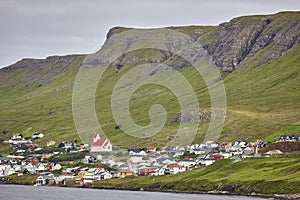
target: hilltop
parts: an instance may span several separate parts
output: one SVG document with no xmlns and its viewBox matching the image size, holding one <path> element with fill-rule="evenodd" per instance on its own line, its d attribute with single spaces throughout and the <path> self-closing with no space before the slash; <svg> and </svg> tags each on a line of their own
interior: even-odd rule
<svg viewBox="0 0 300 200">
<path fill-rule="evenodd" d="M 219 68 L 225 85 L 227 100 L 227 111 L 225 125 L 220 140 L 226 141 L 239 140 L 251 140 L 259 138 L 270 141 L 275 140 L 282 134 L 300 133 L 300 108 L 299 104 L 300 94 L 299 68 L 300 64 L 300 12 L 282 12 L 272 15 L 239 17 L 216 26 L 201 26 L 167 27 L 167 29 L 174 30 L 187 35 L 200 44 L 212 58 L 213 63 Z M 7 134 L 1 134 L 1 139 L 8 139 L 13 133 L 20 132 L 29 135 L 35 132 L 43 132 L 46 136 L 39 142 L 44 143 L 49 140 L 63 141 L 79 139 L 75 127 L 72 115 L 72 91 L 76 75 L 82 63 L 87 62 L 94 63 L 97 68 L 97 52 L 95 56 L 83 55 L 51 56 L 45 59 L 24 59 L 0 70 L 0 103 L 1 108 L 0 123 L 0 130 L 8 130 Z M 168 123 L 162 131 L 156 136 L 142 140 L 127 135 L 120 130 L 114 128 L 118 125 L 114 122 L 110 107 L 110 97 L 115 84 L 122 76 L 136 65 L 149 62 L 154 63 L 168 62 L 171 66 L 189 80 L 194 89 L 203 110 L 210 110 L 210 97 L 204 83 L 186 61 L 168 51 L 157 49 L 140 49 L 128 53 L 116 60 L 103 75 L 97 89 L 96 98 L 96 106 L 97 116 L 105 132 L 114 144 L 124 147 L 155 145 L 162 146 L 170 139 L 178 127 L 178 123 Z M 143 125 L 149 123 L 148 111 L 151 105 L 158 103 L 162 104 L 168 113 L 167 122 L 171 122 L 179 111 L 179 106 L 175 96 L 168 90 L 159 86 L 149 85 L 136 91 L 137 98 L 131 98 L 131 116 L 138 124 Z M 208 122 L 203 122 L 199 128 L 195 142 L 200 142 L 203 138 L 208 126 Z M 113 27 L 107 34 L 108 39 L 125 31 L 134 29 L 119 27 Z M 127 38 L 118 43 L 130 48 L 131 43 Z M 95 60 L 86 60 L 89 56 Z M 107 42 L 103 46 L 112 45 Z"/>
</svg>

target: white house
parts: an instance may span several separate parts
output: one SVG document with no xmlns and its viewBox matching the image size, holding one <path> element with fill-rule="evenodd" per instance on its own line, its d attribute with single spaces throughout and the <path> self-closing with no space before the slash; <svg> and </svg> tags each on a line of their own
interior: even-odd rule
<svg viewBox="0 0 300 200">
<path fill-rule="evenodd" d="M 97 133 L 95 133 L 93 138 L 93 142 L 91 146 L 91 153 L 96 153 L 107 152 L 111 152 L 112 150 L 112 145 L 110 141 L 106 138 L 105 139 L 101 139 L 99 134 Z"/>
<path fill-rule="evenodd" d="M 247 147 L 243 150 L 243 154 L 249 155 L 254 153 L 254 147 Z"/>
<path fill-rule="evenodd" d="M 111 174 L 107 172 L 103 172 L 103 173 L 98 174 L 94 176 L 94 179 L 97 180 L 102 180 L 111 179 L 113 177 L 112 174 Z"/>
<path fill-rule="evenodd" d="M 214 148 L 218 147 L 218 143 L 214 141 L 207 141 L 206 144 L 206 146 L 210 148 Z"/>
<path fill-rule="evenodd" d="M 9 165 L 0 165 L 0 176 L 8 176 L 14 174 L 15 172 L 14 168 L 13 168 Z"/>
<path fill-rule="evenodd" d="M 187 160 L 182 160 L 178 161 L 178 165 L 185 167 L 189 167 L 194 166 L 196 165 L 196 161 L 192 160 L 189 160 L 185 159 Z"/>
<path fill-rule="evenodd" d="M 206 152 L 207 151 L 203 148 L 199 148 L 195 149 L 191 149 L 190 152 L 191 153 L 193 153 L 197 155 L 205 154 Z"/>
<path fill-rule="evenodd" d="M 167 165 L 163 165 L 163 166 L 158 167 L 155 174 L 152 175 L 156 176 L 165 175 L 165 171 L 167 167 Z"/>
<path fill-rule="evenodd" d="M 32 136 L 33 139 L 43 138 L 44 136 L 44 134 L 42 133 L 34 133 Z"/>
<path fill-rule="evenodd" d="M 47 173 L 43 173 L 36 179 L 36 183 L 39 185 L 51 184 L 55 184 L 54 174 L 46 172 Z"/>
<path fill-rule="evenodd" d="M 37 165 L 36 168 L 37 171 L 42 171 L 46 170 L 46 166 L 45 168 L 44 164 L 41 164 L 41 163 Z"/>
<path fill-rule="evenodd" d="M 23 135 L 20 133 L 16 133 L 18 134 L 14 134 L 11 138 L 12 140 L 21 139 L 23 138 Z"/>
<path fill-rule="evenodd" d="M 205 165 L 205 166 L 213 164 L 215 161 L 215 160 L 211 158 L 207 158 L 205 159 L 201 159 L 200 162 L 201 165 Z"/>
<path fill-rule="evenodd" d="M 128 152 L 129 150 L 129 155 L 132 156 L 145 156 L 146 154 L 146 152 L 144 150 L 140 149 L 129 149 Z"/>
<path fill-rule="evenodd" d="M 177 165 L 173 165 L 169 167 L 169 170 L 170 174 L 175 174 L 180 173 L 186 171 L 186 167 L 181 166 Z"/>
</svg>

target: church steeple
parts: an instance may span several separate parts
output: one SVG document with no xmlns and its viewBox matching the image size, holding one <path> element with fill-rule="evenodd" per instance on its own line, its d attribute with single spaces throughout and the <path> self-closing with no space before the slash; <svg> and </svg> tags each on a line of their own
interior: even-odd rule
<svg viewBox="0 0 300 200">
<path fill-rule="evenodd" d="M 93 142 L 98 142 L 96 141 L 100 140 L 100 135 L 97 133 L 95 133 L 93 138 Z"/>
</svg>

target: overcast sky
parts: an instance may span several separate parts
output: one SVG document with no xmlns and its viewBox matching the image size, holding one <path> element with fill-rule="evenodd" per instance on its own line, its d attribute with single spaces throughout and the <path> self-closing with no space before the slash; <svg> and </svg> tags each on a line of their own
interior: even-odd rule
<svg viewBox="0 0 300 200">
<path fill-rule="evenodd" d="M 259 14 L 267 14 L 290 10 L 300 11 L 300 0 L 294 0 L 196 0 L 130 0 L 80 1 L 70 0 L 0 0 L 0 68 L 13 63 L 23 58 L 44 58 L 51 55 L 64 55 L 78 53 L 82 54 L 94 52 L 99 49 L 105 40 L 105 36 L 109 28 L 116 26 L 137 27 L 156 27 L 184 25 L 215 25 L 227 21 L 237 16 Z"/>
</svg>

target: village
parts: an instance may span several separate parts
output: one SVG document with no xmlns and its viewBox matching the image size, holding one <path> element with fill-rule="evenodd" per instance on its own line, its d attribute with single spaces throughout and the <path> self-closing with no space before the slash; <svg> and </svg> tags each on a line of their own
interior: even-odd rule
<svg viewBox="0 0 300 200">
<path fill-rule="evenodd" d="M 19 133 L 12 136 L 10 140 L 5 140 L 4 143 L 10 144 L 14 150 L 14 154 L 3 154 L 0 158 L 0 178 L 1 182 L 7 182 L 11 180 L 11 175 L 22 176 L 26 176 L 26 174 L 36 174 L 37 178 L 34 184 L 41 185 L 65 184 L 70 181 L 83 184 L 114 178 L 121 178 L 137 176 L 160 176 L 180 173 L 197 168 L 210 165 L 220 159 L 229 159 L 233 162 L 238 162 L 245 158 L 254 157 L 269 157 L 273 154 L 282 154 L 281 150 L 275 150 L 263 153 L 265 154 L 260 153 L 260 149 L 267 147 L 269 143 L 261 140 L 257 140 L 252 142 L 244 142 L 242 141 L 217 143 L 216 141 L 208 141 L 202 144 L 195 144 L 184 147 L 164 147 L 160 149 L 155 147 L 137 148 L 131 148 L 124 150 L 112 146 L 111 142 L 106 138 L 100 138 L 99 133 L 94 134 L 92 144 L 76 144 L 77 141 L 69 142 L 62 142 L 58 145 L 53 141 L 48 141 L 45 148 L 39 147 L 36 142 L 45 135 L 41 133 L 34 133 L 31 138 L 23 138 L 22 134 Z M 282 135 L 277 142 L 290 141 L 299 141 L 299 135 L 294 135 L 290 136 Z"/>
</svg>

